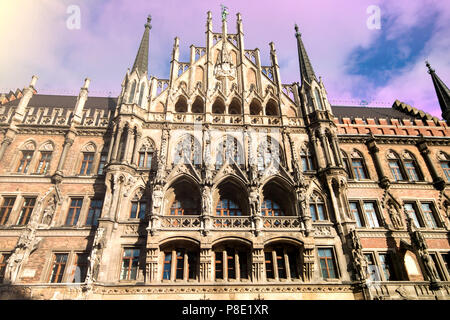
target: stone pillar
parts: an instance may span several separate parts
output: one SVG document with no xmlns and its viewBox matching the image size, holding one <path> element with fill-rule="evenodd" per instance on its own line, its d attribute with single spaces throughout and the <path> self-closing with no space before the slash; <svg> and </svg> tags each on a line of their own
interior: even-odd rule
<svg viewBox="0 0 450 320">
<path fill-rule="evenodd" d="M 343 167 L 343 161 L 341 157 L 340 149 L 337 142 L 338 140 L 337 136 L 332 136 L 333 149 L 336 161 L 337 161 L 337 165 L 338 165 L 341 167 Z"/>
<path fill-rule="evenodd" d="M 13 139 L 9 137 L 5 137 L 2 142 L 0 148 L 0 160 L 1 160 L 8 146 L 12 143 Z"/>
<path fill-rule="evenodd" d="M 136 132 L 135 135 L 134 143 L 131 157 L 131 161 L 130 164 L 134 164 L 135 160 L 136 151 L 138 142 L 139 142 L 142 135 L 138 132 Z"/>
<path fill-rule="evenodd" d="M 212 280 L 212 250 L 210 246 L 202 246 L 200 249 L 200 282 L 207 282 Z"/>
<path fill-rule="evenodd" d="M 64 141 L 63 150 L 60 157 L 57 169 L 57 173 L 61 174 L 64 166 L 65 160 L 67 156 L 67 154 L 70 148 L 73 144 L 74 140 L 70 138 L 66 137 Z"/>
<path fill-rule="evenodd" d="M 433 179 L 433 183 L 436 189 L 441 190 L 445 189 L 445 182 L 442 177 L 439 177 L 439 176 L 436 169 L 430 156 L 430 151 L 425 141 L 421 140 L 418 144 L 417 146 L 421 154 L 425 161 L 428 168 Z"/>
<path fill-rule="evenodd" d="M 114 132 L 111 134 L 111 138 L 109 144 L 107 159 L 107 163 L 109 163 L 110 162 L 112 157 L 112 153 L 115 141 L 115 137 Z"/>
<path fill-rule="evenodd" d="M 158 280 L 158 272 L 159 252 L 160 254 L 159 248 L 157 244 L 147 244 L 146 266 L 145 284 L 146 283 L 156 283 Z"/>
<path fill-rule="evenodd" d="M 322 151 L 323 149 L 326 160 L 326 167 L 328 167 L 332 165 L 331 157 L 329 152 L 329 148 L 326 146 L 328 145 L 326 140 L 327 140 L 325 136 L 324 135 L 320 135 L 319 137 L 322 147 Z"/>
<path fill-rule="evenodd" d="M 117 132 L 116 137 L 114 143 L 113 151 L 112 156 L 112 161 L 116 161 L 117 160 L 118 152 L 121 140 L 123 129 L 124 128 L 119 126 L 117 129 Z"/>
<path fill-rule="evenodd" d="M 128 155 L 132 141 L 133 135 L 133 129 L 129 127 L 128 127 L 126 131 L 126 143 L 124 151 L 120 160 L 124 162 L 129 163 L 129 157 Z"/>
<path fill-rule="evenodd" d="M 372 137 L 367 143 L 368 148 L 373 158 L 375 166 L 379 179 L 380 186 L 383 188 L 387 188 L 389 185 L 389 180 L 387 176 L 385 175 L 379 156 L 379 149 L 374 139 Z"/>
<path fill-rule="evenodd" d="M 322 160 L 321 159 L 321 153 L 319 153 L 318 142 L 319 142 L 317 137 L 313 136 L 311 139 L 312 144 L 314 151 L 315 160 L 317 169 L 320 169 L 324 167 L 322 164 L 323 164 Z"/>
<path fill-rule="evenodd" d="M 260 282 L 264 281 L 264 250 L 263 246 L 256 246 L 254 245 L 252 252 L 252 281 L 255 282 Z"/>
<path fill-rule="evenodd" d="M 305 245 L 303 249 L 302 270 L 302 277 L 304 282 L 311 282 L 313 278 L 314 272 L 314 261 L 315 263 L 314 254 L 314 245 Z"/>
</svg>

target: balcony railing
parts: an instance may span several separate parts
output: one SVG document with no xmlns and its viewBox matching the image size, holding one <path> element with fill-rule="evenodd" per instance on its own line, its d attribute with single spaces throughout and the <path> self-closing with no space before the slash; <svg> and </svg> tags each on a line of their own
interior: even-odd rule
<svg viewBox="0 0 450 320">
<path fill-rule="evenodd" d="M 301 228 L 301 224 L 299 220 L 299 217 L 295 216 L 282 216 L 284 217 L 278 216 L 274 216 L 276 217 L 262 217 L 263 224 L 262 222 L 262 224 L 264 229 L 299 229 Z"/>
</svg>

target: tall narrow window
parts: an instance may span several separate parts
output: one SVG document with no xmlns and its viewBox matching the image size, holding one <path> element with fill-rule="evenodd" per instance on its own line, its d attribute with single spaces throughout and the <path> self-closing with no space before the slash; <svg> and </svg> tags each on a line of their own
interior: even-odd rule
<svg viewBox="0 0 450 320">
<path fill-rule="evenodd" d="M 50 277 L 50 283 L 61 283 L 63 279 L 65 269 L 68 258 L 68 254 L 66 253 L 62 253 L 60 254 L 55 254 L 54 257 L 54 261 L 52 271 Z"/>
<path fill-rule="evenodd" d="M 445 176 L 446 176 L 447 181 L 450 182 L 450 161 L 448 160 L 444 161 L 441 161 L 441 166 Z"/>
<path fill-rule="evenodd" d="M 86 277 L 88 266 L 88 254 L 84 253 L 77 253 L 76 256 L 76 260 L 74 266 L 72 281 L 74 283 L 80 283 L 84 282 Z"/>
<path fill-rule="evenodd" d="M 22 156 L 18 166 L 17 171 L 19 173 L 28 173 L 29 166 L 31 162 L 34 151 L 22 151 Z"/>
<path fill-rule="evenodd" d="M 106 163 L 107 159 L 107 155 L 105 154 L 101 154 L 100 160 L 98 168 L 98 175 L 102 175 L 104 170 L 104 167 Z"/>
<path fill-rule="evenodd" d="M 310 208 L 310 212 L 312 220 L 313 221 L 322 221 L 326 220 L 325 209 L 324 203 L 322 197 L 321 197 L 316 193 L 314 193 L 311 197 L 309 202 Z"/>
<path fill-rule="evenodd" d="M 92 170 L 93 161 L 94 157 L 94 153 L 83 153 L 83 157 L 81 165 L 79 174 L 82 175 L 90 175 Z"/>
<path fill-rule="evenodd" d="M 123 280 L 136 280 L 137 276 L 138 267 L 139 261 L 140 251 L 139 249 L 129 248 L 125 248 L 124 251 L 122 262 L 122 266 L 120 279 Z"/>
<path fill-rule="evenodd" d="M 164 260 L 163 265 L 163 269 L 162 280 L 180 280 L 197 279 L 198 252 L 192 251 L 185 249 L 179 248 L 175 248 L 175 249 L 164 251 L 163 256 Z M 173 266 L 172 261 L 174 264 Z"/>
<path fill-rule="evenodd" d="M 279 279 L 285 279 L 287 278 L 286 269 L 285 259 L 283 251 L 284 250 L 278 249 L 275 250 L 277 264 L 277 268 L 278 274 Z"/>
<path fill-rule="evenodd" d="M 378 281 L 382 280 L 380 278 L 379 271 L 374 259 L 373 254 L 369 253 L 364 255 L 368 264 L 367 270 L 369 279 L 372 281 Z"/>
<path fill-rule="evenodd" d="M 357 227 L 363 227 L 361 216 L 361 212 L 360 211 L 358 202 L 350 202 L 350 210 L 355 219 Z"/>
<path fill-rule="evenodd" d="M 132 84 L 131 90 L 130 90 L 128 103 L 133 103 L 134 101 L 135 93 L 137 84 L 135 79 Z"/>
<path fill-rule="evenodd" d="M 297 279 L 299 278 L 298 267 L 298 261 L 297 254 L 292 250 L 288 250 L 287 254 L 288 254 L 289 267 L 290 271 L 290 275 L 291 279 Z"/>
<path fill-rule="evenodd" d="M 2 254 L 0 254 L 0 283 L 3 283 L 4 278 L 6 269 L 7 262 L 8 258 L 9 260 L 10 254 L 4 253 Z"/>
<path fill-rule="evenodd" d="M 248 251 L 244 251 L 240 249 L 232 247 L 225 247 L 227 248 L 214 249 L 215 259 L 215 279 L 228 280 L 235 280 L 248 279 Z"/>
<path fill-rule="evenodd" d="M 236 279 L 236 268 L 235 251 L 230 249 L 228 249 L 226 250 L 227 256 L 227 265 L 228 279 Z"/>
<path fill-rule="evenodd" d="M 140 90 L 139 101 L 139 105 L 142 107 L 143 98 L 145 89 L 145 84 L 144 81 L 141 85 Z"/>
<path fill-rule="evenodd" d="M 139 154 L 139 167 L 142 168 L 151 168 L 152 158 L 152 152 L 144 151 L 140 151 Z"/>
<path fill-rule="evenodd" d="M 396 280 L 391 254 L 389 253 L 380 253 L 379 256 L 381 264 L 381 268 L 383 272 L 385 280 L 385 281 L 389 281 Z"/>
<path fill-rule="evenodd" d="M 320 110 L 324 110 L 323 105 L 320 94 L 318 89 L 316 88 L 314 92 L 315 92 L 315 97 L 317 105 L 319 109 Z"/>
<path fill-rule="evenodd" d="M 50 152 L 41 152 L 41 157 L 38 164 L 36 171 L 36 173 L 41 174 L 46 174 L 48 170 L 51 161 L 52 153 Z"/>
<path fill-rule="evenodd" d="M 433 228 L 438 228 L 437 222 L 435 217 L 434 212 L 432 208 L 432 204 L 430 203 L 423 203 L 421 204 L 423 213 L 424 214 L 426 223 L 428 227 Z"/>
<path fill-rule="evenodd" d="M 437 276 L 438 280 L 443 281 L 445 281 L 445 277 L 443 271 L 439 262 L 437 258 L 436 253 L 430 253 L 430 255 L 432 259 L 435 266 L 437 272 Z"/>
<path fill-rule="evenodd" d="M 356 180 L 360 180 L 367 179 L 367 173 L 363 157 L 362 156 L 359 152 L 355 151 L 351 154 L 352 158 L 352 163 L 354 179 Z"/>
<path fill-rule="evenodd" d="M 314 165 L 313 161 L 312 156 L 308 149 L 304 150 L 302 150 L 300 154 L 302 165 L 302 169 L 304 172 L 314 170 Z"/>
<path fill-rule="evenodd" d="M 450 277 L 450 253 L 445 253 L 447 254 L 442 254 L 442 256 L 444 263 L 446 269 L 449 276 Z M 450 280 L 450 278 L 448 279 Z"/>
<path fill-rule="evenodd" d="M 183 279 L 184 277 L 184 264 L 185 254 L 184 250 L 180 250 L 180 249 L 176 251 L 176 279 Z"/>
<path fill-rule="evenodd" d="M 418 211 L 415 204 L 413 203 L 405 203 L 404 206 L 404 208 L 406 212 L 413 220 L 416 228 L 419 228 L 424 227 L 419 219 L 419 216 Z"/>
<path fill-rule="evenodd" d="M 261 207 L 261 213 L 265 216 L 285 216 L 285 214 L 278 203 L 269 199 L 267 199 L 263 201 Z"/>
<path fill-rule="evenodd" d="M 75 198 L 76 199 L 71 199 L 71 201 L 66 220 L 65 225 L 71 226 L 75 226 L 77 224 L 81 209 L 82 205 L 83 199 Z"/>
<path fill-rule="evenodd" d="M 401 181 L 405 180 L 400 160 L 397 154 L 390 150 L 387 156 L 388 158 L 388 163 L 394 180 L 397 181 Z"/>
<path fill-rule="evenodd" d="M 100 217 L 102 209 L 103 203 L 103 201 L 98 199 L 92 199 L 90 203 L 88 214 L 86 221 L 86 225 L 97 226 L 98 224 L 98 218 Z"/>
<path fill-rule="evenodd" d="M 215 278 L 218 279 L 224 279 L 224 269 L 223 256 L 223 252 L 221 251 L 219 252 L 215 252 Z"/>
<path fill-rule="evenodd" d="M 188 279 L 196 279 L 197 275 L 197 254 L 193 252 L 189 252 L 187 253 L 188 259 Z"/>
<path fill-rule="evenodd" d="M 28 224 L 30 218 L 35 204 L 36 198 L 25 198 L 23 204 L 22 208 L 19 215 L 18 225 L 24 225 Z"/>
<path fill-rule="evenodd" d="M 140 219 L 144 219 L 146 214 L 146 200 L 142 199 L 140 200 L 135 200 L 131 202 L 131 207 L 130 218 L 134 219 L 138 218 Z"/>
<path fill-rule="evenodd" d="M 271 248 L 265 250 L 265 254 L 266 276 L 267 279 L 298 279 L 299 277 L 297 268 L 298 256 L 294 247 L 287 245 L 278 246 Z"/>
<path fill-rule="evenodd" d="M 349 159 L 346 153 L 342 150 L 341 151 L 342 156 L 343 160 L 343 163 L 346 170 L 348 174 L 349 178 L 352 178 L 352 174 L 353 174 L 351 170 L 350 169 L 350 164 Z"/>
<path fill-rule="evenodd" d="M 273 265 L 273 261 L 272 252 L 265 252 L 265 260 L 266 278 L 269 279 L 274 279 L 275 277 L 274 269 Z"/>
<path fill-rule="evenodd" d="M 171 275 L 172 261 L 172 252 L 165 252 L 164 255 L 163 275 L 163 280 L 170 280 Z"/>
<path fill-rule="evenodd" d="M 320 270 L 322 275 L 322 278 L 325 279 L 333 278 L 337 278 L 336 266 L 334 258 L 332 249 L 330 248 L 324 248 L 322 249 L 318 249 L 319 261 Z"/>
<path fill-rule="evenodd" d="M 380 226 L 379 223 L 375 206 L 375 202 L 364 202 L 364 207 L 365 217 L 367 222 L 367 226 L 371 228 L 376 228 Z"/>
<path fill-rule="evenodd" d="M 4 197 L 2 205 L 0 207 L 0 225 L 4 225 L 6 224 L 8 220 L 13 207 L 15 201 L 15 197 Z"/>
<path fill-rule="evenodd" d="M 411 160 L 405 160 L 404 162 L 406 171 L 408 175 L 410 181 L 418 181 L 420 180 L 418 170 L 416 166 L 415 161 Z"/>
<path fill-rule="evenodd" d="M 248 257 L 246 253 L 247 252 L 238 252 L 238 255 L 240 267 L 240 279 L 248 279 Z"/>
</svg>

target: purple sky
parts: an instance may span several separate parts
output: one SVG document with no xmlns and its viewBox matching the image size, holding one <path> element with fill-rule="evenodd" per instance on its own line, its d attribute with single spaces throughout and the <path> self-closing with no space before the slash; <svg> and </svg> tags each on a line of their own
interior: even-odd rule
<svg viewBox="0 0 450 320">
<path fill-rule="evenodd" d="M 168 78 L 174 36 L 180 37 L 180 60 L 188 61 L 190 44 L 205 46 L 206 11 L 212 11 L 214 31 L 219 33 L 221 25 L 220 8 L 221 2 L 229 8 L 228 27 L 230 34 L 236 31 L 236 12 L 242 13 L 246 49 L 260 48 L 263 66 L 269 64 L 269 42 L 273 41 L 277 50 L 283 84 L 300 81 L 294 25 L 298 23 L 307 50 L 317 76 L 322 76 L 332 105 L 358 105 L 363 99 L 371 106 L 391 106 L 396 98 L 441 118 L 441 113 L 432 82 L 425 66 L 427 58 L 443 81 L 450 85 L 450 2 L 439 0 L 340 0 L 285 0 L 281 1 L 265 0 L 192 0 L 188 1 L 174 0 L 109 0 L 84 1 L 78 0 L 1 0 L 0 5 L 0 93 L 26 86 L 34 73 L 38 76 L 37 88 L 39 93 L 66 94 L 77 94 L 86 76 L 91 79 L 90 96 L 117 96 L 127 68 L 131 68 L 143 33 L 147 14 L 152 14 L 152 28 L 150 36 L 149 73 L 160 78 Z M 370 30 L 366 23 L 370 16 L 366 10 L 372 4 L 381 8 L 381 30 Z M 70 30 L 66 25 L 69 15 L 66 9 L 71 5 L 79 5 L 81 28 Z"/>
</svg>

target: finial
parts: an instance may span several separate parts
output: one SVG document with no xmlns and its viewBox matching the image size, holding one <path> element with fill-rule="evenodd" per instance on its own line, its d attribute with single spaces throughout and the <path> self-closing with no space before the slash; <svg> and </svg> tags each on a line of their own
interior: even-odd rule
<svg viewBox="0 0 450 320">
<path fill-rule="evenodd" d="M 33 75 L 32 78 L 30 85 L 32 87 L 34 87 L 36 84 L 38 78 L 36 77 L 38 76 Z"/>
<path fill-rule="evenodd" d="M 221 4 L 222 12 L 222 21 L 226 21 L 227 15 L 229 14 L 228 9 L 229 8 Z"/>
<path fill-rule="evenodd" d="M 236 15 L 237 16 L 237 20 L 240 21 L 242 20 L 241 15 L 242 14 L 238 12 Z"/>
<path fill-rule="evenodd" d="M 83 86 L 83 89 L 88 89 L 90 83 L 90 79 L 88 78 L 86 78 Z"/>
<path fill-rule="evenodd" d="M 145 25 L 146 29 L 147 27 L 151 29 L 152 25 L 151 27 L 151 21 L 152 19 L 150 13 L 147 18 L 147 23 Z"/>
<path fill-rule="evenodd" d="M 207 18 L 208 20 L 212 20 L 212 15 L 211 11 L 208 11 L 207 14 Z"/>
<path fill-rule="evenodd" d="M 427 66 L 429 70 L 428 73 L 432 74 L 430 73 L 435 72 L 435 70 L 431 68 L 431 66 L 429 62 L 428 63 L 428 59 L 426 62 L 426 66 Z"/>
<path fill-rule="evenodd" d="M 273 53 L 275 50 L 274 43 L 272 42 L 269 43 L 270 49 Z"/>
</svg>

